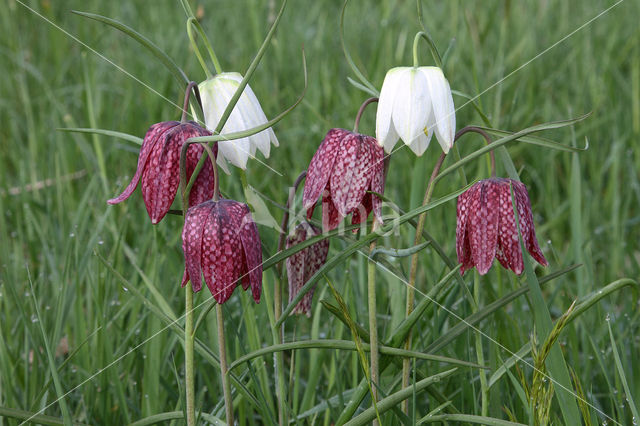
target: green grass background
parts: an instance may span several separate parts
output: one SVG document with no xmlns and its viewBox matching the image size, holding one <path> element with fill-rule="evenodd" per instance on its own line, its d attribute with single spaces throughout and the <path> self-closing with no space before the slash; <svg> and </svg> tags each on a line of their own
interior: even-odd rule
<svg viewBox="0 0 640 426">
<path fill-rule="evenodd" d="M 3 0 L 0 10 L 0 410 L 0 424 L 17 424 L 15 417 L 40 411 L 59 397 L 51 375 L 55 370 L 73 420 L 83 424 L 124 424 L 161 413 L 182 410 L 183 353 L 180 334 L 165 324 L 183 314 L 181 217 L 169 216 L 156 226 L 150 225 L 139 191 L 126 203 L 109 207 L 105 200 L 121 192 L 135 170 L 138 147 L 115 138 L 59 132 L 59 127 L 98 127 L 142 136 L 151 123 L 179 118 L 183 87 L 140 45 L 111 27 L 71 14 L 72 8 L 108 16 L 133 27 L 168 53 L 193 81 L 205 78 L 187 41 L 184 10 L 178 1 L 23 1 L 27 5 L 109 59 L 109 63 L 14 0 Z M 640 168 L 640 2 L 625 0 L 542 55 L 535 57 L 612 5 L 614 1 L 424 1 L 425 23 L 442 53 L 450 47 L 444 69 L 453 89 L 473 96 L 494 127 L 515 131 L 535 124 L 593 113 L 575 126 L 543 134 L 565 145 L 583 146 L 588 138 L 589 149 L 577 155 L 514 142 L 506 146 L 531 197 L 538 238 L 551 266 L 536 270 L 540 276 L 580 262 L 582 267 L 544 285 L 543 292 L 554 320 L 574 301 L 622 277 L 639 276 Z M 281 144 L 266 162 L 250 161 L 247 180 L 260 194 L 278 222 L 282 212 L 268 200 L 284 204 L 291 181 L 305 168 L 326 132 L 333 127 L 351 128 L 359 105 L 368 96 L 347 82 L 352 75 L 339 45 L 340 1 L 290 1 L 274 39 L 251 84 L 270 118 L 294 101 L 303 88 L 301 49 L 305 47 L 310 85 L 302 104 L 274 128 Z M 621 424 L 632 424 L 632 401 L 640 399 L 638 290 L 627 287 L 598 302 L 564 330 L 559 341 L 568 365 L 576 371 L 588 402 Z M 355 61 L 379 89 L 389 67 L 411 64 L 411 42 L 419 26 L 413 1 L 351 1 L 345 15 L 345 37 Z M 354 352 L 312 349 L 285 353 L 291 417 L 307 412 L 301 424 L 329 424 L 337 419 L 351 390 L 363 376 Z M 235 2 L 191 1 L 194 10 L 202 6 L 202 22 L 225 70 L 245 72 L 280 5 L 272 1 L 244 0 Z M 508 357 L 529 341 L 534 319 L 524 296 L 479 322 L 479 328 L 505 348 L 483 337 L 482 344 L 489 377 Z M 265 299 L 257 306 L 239 289 L 224 307 L 231 360 L 272 343 Z M 406 211 L 418 206 L 440 149 L 434 141 L 421 159 L 403 148 L 392 156 L 385 194 Z M 272 356 L 266 356 L 235 370 L 257 402 L 236 396 L 237 420 L 242 424 L 267 424 L 277 419 Z M 286 323 L 286 341 L 314 338 L 351 339 L 349 330 L 317 302 L 333 297 L 322 281 L 315 294 L 313 317 L 290 318 Z M 355 254 L 328 274 L 347 302 L 354 320 L 366 325 L 366 263 L 363 254 Z M 377 291 L 380 335 L 387 338 L 404 316 L 405 283 L 393 274 L 380 268 Z M 464 369 L 433 386 L 462 413 L 480 414 L 480 383 L 477 369 Z M 529 422 L 515 368 L 489 389 L 489 416 Z M 210 357 L 196 354 L 197 404 L 204 412 L 224 417 L 219 371 Z M 434 306 L 414 328 L 414 349 L 421 351 L 460 321 Z M 481 308 L 524 284 L 524 280 L 496 266 L 479 280 Z M 428 214 L 426 228 L 455 259 L 455 201 Z M 441 259 L 429 248 L 422 252 L 417 287 L 424 293 L 447 271 Z M 468 329 L 437 353 L 476 362 L 475 333 Z M 439 302 L 463 318 L 473 311 L 456 286 Z M 211 314 L 197 336 L 213 355 L 218 354 L 215 320 Z M 378 244 L 399 249 L 413 245 L 412 228 L 407 226 Z M 431 394 L 418 393 L 412 403 L 418 419 L 441 404 Z M 244 199 L 238 175 L 222 176 L 222 190 L 234 199 Z M 458 128 L 483 122 L 471 104 L 457 110 Z M 453 173 L 435 188 L 436 199 L 462 187 L 461 177 Z M 488 177 L 488 164 L 484 158 L 463 168 L 469 180 Z M 265 257 L 276 252 L 277 231 L 260 226 Z M 397 391 L 398 369 L 383 374 L 382 395 Z M 468 135 L 458 145 L 463 156 L 483 146 L 480 138 Z M 408 276 L 408 258 L 388 259 L 387 265 L 400 277 Z M 446 365 L 421 361 L 415 367 L 427 376 L 448 369 Z M 369 107 L 359 129 L 374 134 L 375 108 Z M 68 340 L 69 353 L 48 359 L 46 347 L 54 351 L 62 339 Z M 53 424 L 63 417 L 58 403 L 44 410 Z M 128 288 L 94 253 L 102 255 L 134 288 Z M 349 236 L 332 240 L 332 255 L 349 244 Z M 607 323 L 611 327 L 621 361 L 617 369 Z M 422 63 L 432 65 L 426 45 L 421 45 Z M 195 296 L 196 306 L 211 299 L 206 291 Z M 552 421 L 563 422 L 554 400 Z M 594 425 L 606 418 L 590 408 Z M 266 272 L 264 286 L 273 286 L 274 273 Z M 385 414 L 384 424 L 400 422 L 394 414 Z M 531 377 L 531 368 L 518 364 L 525 377 Z M 473 274 L 465 274 L 466 283 L 473 284 Z M 507 175 L 500 160 L 497 173 Z M 458 107 L 467 100 L 453 96 Z"/>
</svg>

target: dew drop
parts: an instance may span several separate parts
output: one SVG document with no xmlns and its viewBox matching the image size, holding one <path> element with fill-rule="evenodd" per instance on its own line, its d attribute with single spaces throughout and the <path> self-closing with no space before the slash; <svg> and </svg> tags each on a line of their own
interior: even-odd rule
<svg viewBox="0 0 640 426">
<path fill-rule="evenodd" d="M 610 322 L 610 315 L 608 312 L 605 319 L 607 322 Z"/>
<path fill-rule="evenodd" d="M 128 288 L 123 286 L 124 287 L 122 287 L 125 292 L 128 292 Z"/>
<path fill-rule="evenodd" d="M 104 241 L 103 240 L 99 240 L 98 243 L 99 245 L 103 245 L 104 243 Z"/>
<path fill-rule="evenodd" d="M 39 321 L 36 315 L 34 314 L 32 314 L 31 317 L 31 322 L 33 323 L 37 323 Z"/>
<path fill-rule="evenodd" d="M 71 232 L 69 235 L 70 238 L 74 238 L 75 237 L 75 233 Z"/>
</svg>

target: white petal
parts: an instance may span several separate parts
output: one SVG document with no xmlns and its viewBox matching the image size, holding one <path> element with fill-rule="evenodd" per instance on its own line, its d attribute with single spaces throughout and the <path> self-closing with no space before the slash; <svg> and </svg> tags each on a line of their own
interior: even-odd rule
<svg viewBox="0 0 640 426">
<path fill-rule="evenodd" d="M 439 143 L 446 154 L 452 146 L 455 135 L 455 109 L 449 84 L 440 68 L 434 67 L 421 67 L 420 70 L 425 75 L 428 85 L 431 98 L 433 114 L 435 117 L 435 132 Z"/>
<path fill-rule="evenodd" d="M 412 151 L 418 156 L 422 155 L 428 147 L 432 136 L 432 131 L 428 135 L 423 132 L 417 136 L 414 140 L 407 144 Z"/>
<path fill-rule="evenodd" d="M 251 109 L 251 115 L 253 119 L 252 128 L 269 122 L 258 100 L 250 86 L 247 85 L 243 94 L 242 99 L 246 96 L 247 104 L 247 109 Z M 270 128 L 250 137 L 252 141 L 260 150 L 267 159 L 270 153 L 270 142 L 273 141 L 274 145 L 278 146 L 278 142 L 272 129 Z"/>
<path fill-rule="evenodd" d="M 387 72 L 381 89 L 377 107 L 376 120 L 376 138 L 379 144 L 385 147 L 388 153 L 398 140 L 398 136 L 394 128 L 392 121 L 392 113 L 395 96 L 397 92 L 397 86 L 400 82 L 400 78 L 405 70 L 409 69 L 405 67 L 393 68 Z"/>
<path fill-rule="evenodd" d="M 397 87 L 392 113 L 392 119 L 396 130 L 401 139 L 407 144 L 416 139 L 419 135 L 423 133 L 427 123 L 427 118 L 431 111 L 427 82 L 425 76 L 415 68 L 409 68 L 403 73 L 401 82 Z"/>
</svg>

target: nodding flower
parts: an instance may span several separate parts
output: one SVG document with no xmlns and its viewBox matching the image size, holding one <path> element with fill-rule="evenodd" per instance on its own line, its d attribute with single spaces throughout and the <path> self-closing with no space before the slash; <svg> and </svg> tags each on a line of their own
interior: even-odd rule
<svg viewBox="0 0 640 426">
<path fill-rule="evenodd" d="M 157 224 L 164 218 L 175 198 L 180 182 L 180 167 L 179 162 L 183 143 L 191 137 L 208 136 L 212 134 L 192 121 L 186 122 L 168 121 L 154 124 L 150 127 L 145 136 L 139 153 L 137 169 L 130 183 L 120 195 L 107 201 L 110 204 L 117 204 L 129 198 L 135 190 L 141 180 L 143 200 L 152 223 Z M 189 198 L 189 205 L 196 205 L 212 198 L 214 191 L 214 173 L 211 162 L 206 161 L 193 186 Z M 186 159 L 187 178 L 190 178 L 205 148 L 199 144 L 191 144 L 187 150 Z M 212 150 L 216 156 L 217 146 Z"/>
<path fill-rule="evenodd" d="M 381 223 L 381 199 L 368 190 L 382 195 L 384 188 L 384 150 L 376 143 L 375 138 L 341 129 L 330 129 L 312 159 L 308 168 L 303 195 L 303 206 L 307 211 L 307 215 L 310 219 L 318 199 L 322 194 L 322 224 L 325 231 L 335 229 L 343 218 L 352 213 L 352 224 L 359 224 L 365 220 L 373 209 L 375 219 Z"/>
<path fill-rule="evenodd" d="M 481 275 L 487 274 L 493 262 L 496 257 L 504 268 L 510 269 L 518 275 L 523 272 L 523 257 L 519 241 L 512 202 L 511 186 L 515 195 L 515 204 L 517 208 L 518 219 L 524 246 L 534 259 L 543 266 L 549 265 L 539 246 L 536 238 L 528 192 L 522 183 L 511 179 L 501 178 L 490 178 L 476 183 L 458 197 L 457 208 L 456 247 L 458 262 L 462 264 L 461 273 L 475 266 Z"/>
<path fill-rule="evenodd" d="M 202 277 L 215 300 L 221 304 L 228 300 L 240 280 L 244 291 L 251 287 L 253 297 L 257 304 L 260 300 L 262 285 L 262 258 L 261 243 L 257 228 L 247 205 L 233 200 L 221 199 L 217 201 L 211 200 L 190 208 L 187 213 L 182 234 L 183 248 L 186 266 L 182 283 L 184 287 L 190 280 L 194 293 L 202 289 Z"/>
<path fill-rule="evenodd" d="M 199 87 L 206 126 L 211 131 L 215 130 L 226 108 L 243 78 L 241 74 L 234 72 L 223 72 L 201 83 Z M 271 142 L 277 147 L 279 143 L 272 128 L 268 128 L 254 135 L 230 141 L 218 141 L 219 151 L 218 163 L 225 171 L 227 161 L 239 168 L 246 169 L 248 158 L 254 158 L 257 149 L 261 151 L 265 158 L 269 158 Z M 268 121 L 258 100 L 251 87 L 247 85 L 221 131 L 222 135 L 246 130 L 264 124 Z"/>
<path fill-rule="evenodd" d="M 289 304 L 293 301 L 301 289 L 326 261 L 329 248 L 329 239 L 324 239 L 309 246 L 304 249 L 299 251 L 286 259 L 286 267 L 288 279 L 289 293 Z M 297 226 L 293 234 L 287 237 L 286 244 L 287 249 L 305 241 L 314 236 L 322 234 L 320 228 L 305 222 Z M 311 304 L 315 287 L 307 292 L 292 311 L 297 314 L 306 314 L 309 318 L 311 315 Z"/>
<path fill-rule="evenodd" d="M 388 154 L 400 138 L 416 155 L 421 156 L 427 148 L 434 133 L 444 152 L 448 153 L 454 142 L 456 121 L 454 105 L 450 87 L 448 82 L 440 68 L 432 67 L 396 67 L 388 71 L 383 82 L 379 98 L 376 120 L 376 138 Z"/>
</svg>

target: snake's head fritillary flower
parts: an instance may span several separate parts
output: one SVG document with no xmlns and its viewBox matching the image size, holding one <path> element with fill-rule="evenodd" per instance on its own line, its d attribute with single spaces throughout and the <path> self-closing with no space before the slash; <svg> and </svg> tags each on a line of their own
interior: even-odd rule
<svg viewBox="0 0 640 426">
<path fill-rule="evenodd" d="M 176 195 L 180 179 L 180 168 L 179 164 L 182 146 L 187 139 L 194 137 L 211 135 L 211 133 L 192 121 L 186 122 L 168 121 L 154 124 L 149 129 L 144 138 L 139 155 L 137 169 L 130 183 L 118 197 L 108 200 L 108 204 L 118 204 L 131 196 L 141 180 L 142 184 L 142 195 L 149 216 L 153 224 L 159 223 L 167 213 Z M 191 190 L 189 200 L 190 205 L 197 205 L 213 197 L 214 190 L 214 174 L 212 164 L 206 161 Z M 199 144 L 191 144 L 187 150 L 186 166 L 189 179 L 204 151 L 204 147 Z M 212 150 L 217 156 L 217 146 Z"/>
<path fill-rule="evenodd" d="M 434 132 L 445 154 L 453 146 L 456 122 L 454 105 L 450 85 L 439 67 L 396 67 L 388 71 L 383 82 L 378 104 L 376 119 L 376 138 L 389 154 L 392 150 L 399 138 L 412 149 L 416 155 L 421 156 L 427 148 Z"/>
<path fill-rule="evenodd" d="M 491 178 L 478 182 L 458 197 L 457 210 L 456 246 L 458 262 L 462 264 L 461 273 L 475 266 L 482 276 L 487 273 L 496 257 L 504 268 L 510 269 L 518 275 L 522 273 L 524 265 L 515 219 L 510 188 L 513 187 L 520 228 L 525 248 L 537 262 L 544 266 L 549 265 L 538 244 L 535 233 L 529 197 L 526 187 L 520 182 L 504 178 Z"/>
<path fill-rule="evenodd" d="M 329 239 L 324 239 L 294 254 L 286 259 L 286 266 L 288 278 L 289 294 L 289 303 L 291 303 L 301 289 L 326 261 L 329 248 Z M 317 227 L 308 223 L 304 222 L 297 226 L 293 234 L 287 238 L 286 243 L 287 249 L 305 241 L 310 238 L 320 234 L 321 230 Z M 310 291 L 306 293 L 294 309 L 293 312 L 297 314 L 306 314 L 309 318 L 311 315 L 311 303 L 315 286 Z"/>
<path fill-rule="evenodd" d="M 225 72 L 217 75 L 201 83 L 199 87 L 206 126 L 209 130 L 214 131 L 218 125 L 222 115 L 242 80 L 242 75 L 235 72 Z M 229 141 L 218 141 L 220 156 L 217 163 L 226 168 L 225 160 L 242 169 L 246 169 L 247 159 L 254 156 L 258 148 L 267 159 L 270 154 L 270 144 L 278 145 L 278 141 L 273 130 L 269 128 L 254 135 Z M 268 121 L 256 96 L 251 88 L 247 85 L 221 131 L 222 135 L 235 132 L 244 131 L 264 124 Z"/>
<path fill-rule="evenodd" d="M 352 224 L 358 224 L 366 220 L 372 209 L 375 217 L 381 224 L 381 199 L 367 191 L 383 194 L 384 188 L 384 150 L 376 143 L 375 138 L 341 129 L 331 129 L 314 155 L 308 168 L 303 195 L 303 206 L 307 211 L 307 215 L 310 219 L 318 199 L 322 194 L 322 216 L 323 230 L 328 231 L 336 228 L 343 218 L 352 213 Z"/>
<path fill-rule="evenodd" d="M 194 293 L 202 289 L 202 277 L 216 301 L 221 304 L 228 300 L 240 279 L 244 291 L 251 287 L 253 297 L 257 304 L 260 300 L 262 284 L 262 258 L 261 243 L 257 228 L 247 205 L 233 200 L 221 199 L 217 201 L 211 200 L 190 208 L 187 213 L 182 234 L 183 246 L 186 266 L 182 284 L 184 287 L 190 280 Z"/>
</svg>

